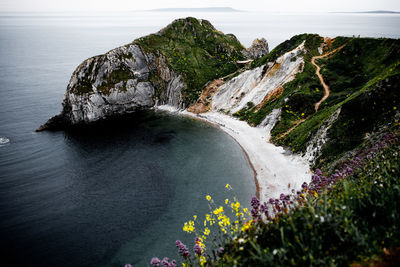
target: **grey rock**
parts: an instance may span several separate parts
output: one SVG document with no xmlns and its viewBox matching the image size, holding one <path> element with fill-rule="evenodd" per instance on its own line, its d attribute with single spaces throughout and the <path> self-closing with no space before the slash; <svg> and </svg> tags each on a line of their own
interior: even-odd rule
<svg viewBox="0 0 400 267">
<path fill-rule="evenodd" d="M 87 59 L 77 67 L 72 76 L 68 85 L 63 102 L 63 109 L 61 114 L 50 119 L 46 124 L 41 126 L 38 130 L 57 128 L 69 125 L 84 124 L 93 122 L 113 115 L 131 112 L 137 109 L 150 108 L 156 105 L 168 104 L 177 108 L 184 108 L 184 103 L 182 97 L 182 92 L 186 87 L 180 75 L 169 68 L 163 55 L 156 55 L 144 52 L 138 44 L 130 44 L 112 50 L 105 54 Z"/>
<path fill-rule="evenodd" d="M 265 38 L 260 38 L 262 39 L 255 39 L 250 47 L 244 51 L 243 50 L 243 54 L 247 57 L 252 59 L 256 59 L 261 57 L 269 53 L 269 47 L 267 42 Z"/>
</svg>

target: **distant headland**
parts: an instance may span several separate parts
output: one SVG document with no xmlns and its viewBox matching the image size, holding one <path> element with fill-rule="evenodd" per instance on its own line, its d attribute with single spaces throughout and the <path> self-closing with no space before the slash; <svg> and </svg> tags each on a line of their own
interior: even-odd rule
<svg viewBox="0 0 400 267">
<path fill-rule="evenodd" d="M 147 10 L 141 10 L 138 12 L 144 12 L 142 11 L 151 12 L 247 12 L 243 10 L 239 10 L 229 7 L 205 7 L 203 8 L 163 8 Z"/>
<path fill-rule="evenodd" d="M 368 14 L 400 14 L 400 12 L 395 11 L 383 10 L 376 10 L 374 11 L 366 11 L 350 12 L 332 12 L 335 13 L 351 13 Z"/>
</svg>

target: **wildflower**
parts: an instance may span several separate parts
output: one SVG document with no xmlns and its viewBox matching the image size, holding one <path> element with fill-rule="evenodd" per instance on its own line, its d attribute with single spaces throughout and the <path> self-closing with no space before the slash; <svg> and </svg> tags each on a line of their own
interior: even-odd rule
<svg viewBox="0 0 400 267">
<path fill-rule="evenodd" d="M 240 207 L 240 203 L 238 202 L 234 203 L 231 203 L 231 208 L 237 212 L 238 212 L 238 211 Z"/>
<path fill-rule="evenodd" d="M 168 257 L 164 257 L 162 261 L 161 262 L 161 266 L 164 267 L 168 267 L 169 265 L 169 258 Z"/>
<path fill-rule="evenodd" d="M 153 259 L 152 257 L 150 264 L 155 267 L 158 267 L 160 264 L 160 260 L 158 258 L 154 257 Z"/>
<path fill-rule="evenodd" d="M 276 255 L 278 252 L 278 250 L 276 249 L 273 250 L 273 255 Z"/>
<path fill-rule="evenodd" d="M 242 231 L 245 231 L 249 229 L 251 225 L 252 221 L 251 219 L 250 221 L 246 222 L 241 228 Z"/>
<path fill-rule="evenodd" d="M 223 253 L 224 251 L 224 249 L 225 248 L 221 247 L 218 249 L 219 253 Z"/>
<path fill-rule="evenodd" d="M 260 205 L 260 211 L 261 213 L 265 212 L 267 208 L 265 204 L 266 203 Z"/>
<path fill-rule="evenodd" d="M 202 248 L 201 247 L 197 242 L 194 246 L 194 250 L 195 254 L 197 254 L 199 257 L 202 253 Z"/>
<path fill-rule="evenodd" d="M 132 265 L 130 264 L 126 264 L 125 267 L 132 267 Z"/>
<path fill-rule="evenodd" d="M 210 232 L 209 228 L 206 227 L 204 230 L 204 235 L 206 235 L 206 236 L 210 234 Z"/>
<path fill-rule="evenodd" d="M 217 215 L 223 212 L 223 208 L 221 205 L 220 207 L 214 210 L 213 212 L 216 216 Z"/>
<path fill-rule="evenodd" d="M 225 199 L 225 204 L 227 205 L 229 201 L 228 199 Z"/>
<path fill-rule="evenodd" d="M 255 209 L 257 209 L 259 207 L 260 203 L 259 199 L 257 197 L 253 196 L 251 200 L 251 206 Z"/>
<path fill-rule="evenodd" d="M 186 246 L 187 245 L 185 245 L 179 240 L 176 241 L 176 246 L 178 249 L 179 254 L 183 257 L 186 258 L 190 256 L 190 253 Z"/>
<path fill-rule="evenodd" d="M 176 267 L 176 261 L 174 260 L 172 261 L 168 264 L 168 267 Z"/>
<path fill-rule="evenodd" d="M 251 211 L 251 216 L 256 218 L 256 217 L 260 216 L 259 215 L 257 210 L 253 208 Z"/>
<path fill-rule="evenodd" d="M 224 186 L 228 189 L 232 189 L 231 188 L 230 184 L 226 184 L 226 186 Z"/>
<path fill-rule="evenodd" d="M 190 233 L 194 231 L 195 229 L 194 225 L 194 221 L 188 221 L 190 222 L 185 222 L 184 224 L 183 231 L 188 232 L 186 233 Z"/>
<path fill-rule="evenodd" d="M 211 196 L 210 195 L 206 195 L 207 202 L 208 201 L 212 200 L 211 199 Z"/>
</svg>

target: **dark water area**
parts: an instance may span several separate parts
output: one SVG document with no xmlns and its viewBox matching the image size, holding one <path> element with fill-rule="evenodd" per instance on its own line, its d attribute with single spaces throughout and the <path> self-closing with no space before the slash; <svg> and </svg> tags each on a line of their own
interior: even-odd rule
<svg viewBox="0 0 400 267">
<path fill-rule="evenodd" d="M 0 229 L 2 258 L 12 259 L 13 265 L 52 266 L 68 266 L 121 265 L 128 262 L 141 266 L 154 255 L 176 257 L 174 242 L 178 238 L 192 243 L 194 239 L 182 233 L 183 222 L 195 214 L 201 215 L 207 212 L 206 194 L 210 194 L 222 203 L 228 194 L 224 187 L 227 182 L 235 188 L 240 199 L 247 203 L 254 189 L 251 172 L 240 148 L 231 138 L 212 126 L 189 118 L 154 112 L 141 112 L 132 116 L 68 132 L 48 132 L 33 134 L 40 136 L 43 142 L 36 144 L 36 152 L 32 153 L 24 146 L 14 141 L 1 148 L 0 164 L 2 171 L 0 177 Z"/>
</svg>

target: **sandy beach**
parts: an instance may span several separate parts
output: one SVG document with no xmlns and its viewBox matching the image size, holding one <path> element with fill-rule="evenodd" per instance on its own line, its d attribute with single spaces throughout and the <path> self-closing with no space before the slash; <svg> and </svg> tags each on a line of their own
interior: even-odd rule
<svg viewBox="0 0 400 267">
<path fill-rule="evenodd" d="M 185 111 L 178 111 L 172 107 L 168 106 L 160 106 L 156 109 L 174 112 L 179 112 L 180 114 L 200 119 L 217 126 L 228 134 L 237 141 L 244 151 L 255 174 L 257 193 L 261 201 L 267 202 L 269 198 L 278 198 L 281 193 L 289 193 L 292 189 L 299 190 L 303 182 L 309 182 L 311 179 L 311 172 L 308 163 L 298 155 L 294 155 L 287 152 L 282 147 L 278 147 L 268 142 L 269 136 L 269 131 L 264 127 L 252 127 L 245 122 L 224 114 L 216 112 L 209 112 L 200 114 L 196 114 Z"/>
</svg>

